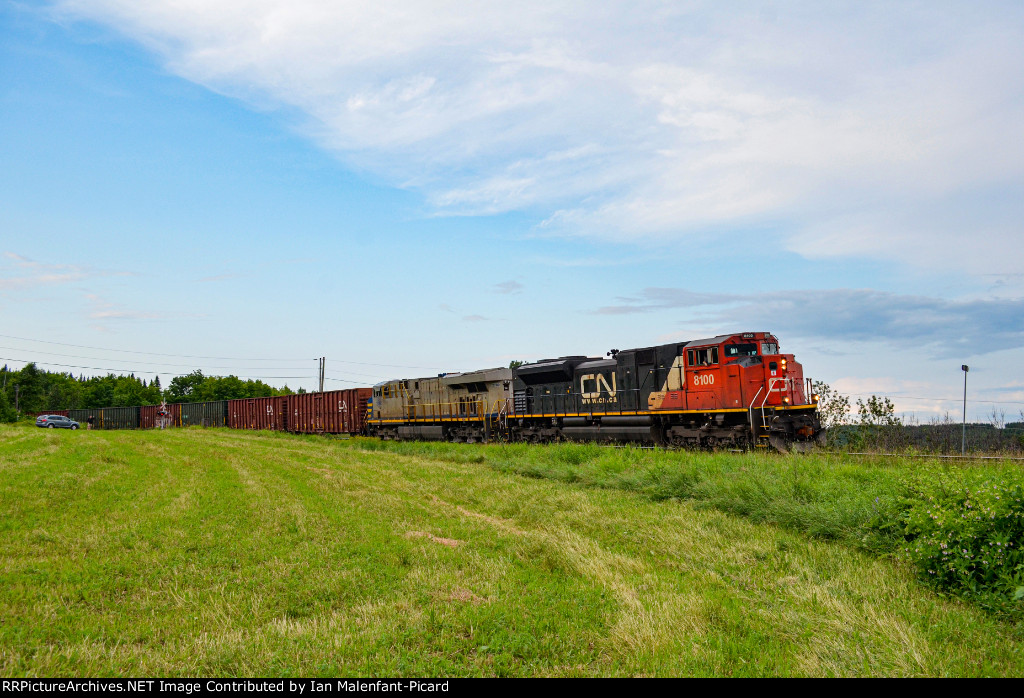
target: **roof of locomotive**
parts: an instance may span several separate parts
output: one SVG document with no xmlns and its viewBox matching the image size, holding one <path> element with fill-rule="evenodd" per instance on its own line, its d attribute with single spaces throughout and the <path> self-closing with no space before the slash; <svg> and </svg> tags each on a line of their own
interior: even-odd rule
<svg viewBox="0 0 1024 698">
<path fill-rule="evenodd" d="M 498 368 L 483 369 L 475 371 L 463 373 L 450 373 L 441 378 L 442 383 L 450 386 L 484 382 L 512 380 L 512 369 L 505 367 L 496 367 Z"/>
<path fill-rule="evenodd" d="M 755 335 L 759 334 L 765 337 L 775 337 L 769 332 L 758 332 L 754 333 L 748 332 L 735 332 L 708 338 L 668 343 L 654 347 L 641 347 L 622 350 L 625 352 L 636 352 L 654 349 L 661 346 L 676 346 L 697 347 L 721 344 L 729 339 L 749 334 Z"/>
<path fill-rule="evenodd" d="M 725 335 L 721 335 L 710 338 L 694 340 L 684 343 L 688 347 L 693 347 L 711 345 L 720 344 L 729 339 L 741 333 L 732 333 Z"/>
<path fill-rule="evenodd" d="M 439 380 L 445 385 L 460 385 L 468 383 L 485 382 L 504 380 L 512 380 L 512 370 L 506 367 L 497 367 L 462 373 L 458 372 L 445 373 L 433 376 L 425 376 L 410 378 L 399 378 L 386 380 L 374 384 L 374 388 L 396 383 L 432 380 Z"/>
</svg>

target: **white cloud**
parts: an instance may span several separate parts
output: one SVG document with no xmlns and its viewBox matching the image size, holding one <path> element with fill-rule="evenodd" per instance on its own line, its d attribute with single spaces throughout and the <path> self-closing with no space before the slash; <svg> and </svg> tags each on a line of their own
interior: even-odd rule
<svg viewBox="0 0 1024 698">
<path fill-rule="evenodd" d="M 635 297 L 617 299 L 619 304 L 599 308 L 595 312 L 601 315 L 619 315 L 670 310 L 687 312 L 693 326 L 721 328 L 725 331 L 768 325 L 787 338 L 824 339 L 833 350 L 849 343 L 882 341 L 911 350 L 924 357 L 970 357 L 1017 348 L 1024 344 L 1024 298 L 952 300 L 927 296 L 903 295 L 866 289 L 779 290 L 752 294 L 702 293 L 685 289 L 652 287 L 641 290 Z"/>
<path fill-rule="evenodd" d="M 265 107 L 282 105 L 308 115 L 307 133 L 354 165 L 421 192 L 443 214 L 471 214 L 530 209 L 548 218 L 543 229 L 554 234 L 636 240 L 675 239 L 721 227 L 771 223 L 789 230 L 782 243 L 807 257 L 862 256 L 895 259 L 931 267 L 1007 272 L 1024 262 L 1024 247 L 1017 240 L 1024 209 L 1018 195 L 1024 181 L 1024 27 L 1020 3 L 924 4 L 780 4 L 516 2 L 320 2 L 313 0 L 67 0 L 56 3 L 58 16 L 94 20 L 114 27 L 161 55 L 169 69 L 190 80 Z"/>
<path fill-rule="evenodd" d="M 134 272 L 98 269 L 89 266 L 63 263 L 41 262 L 10 251 L 4 251 L 1 255 L 12 262 L 6 266 L 0 264 L 0 290 L 14 291 L 20 289 L 33 289 L 43 286 L 65 284 L 103 277 L 119 277 L 134 276 Z"/>
<path fill-rule="evenodd" d="M 43 263 L 9 251 L 5 251 L 2 256 L 12 261 L 14 269 L 0 267 L 0 290 L 31 289 L 42 286 L 68 283 L 78 281 L 92 273 L 86 268 L 74 265 Z"/>
</svg>

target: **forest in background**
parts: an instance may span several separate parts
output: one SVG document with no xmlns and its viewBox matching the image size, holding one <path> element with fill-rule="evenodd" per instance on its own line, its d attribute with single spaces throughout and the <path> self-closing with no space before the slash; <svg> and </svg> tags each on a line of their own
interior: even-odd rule
<svg viewBox="0 0 1024 698">
<path fill-rule="evenodd" d="M 19 414 L 35 413 L 51 410 L 116 407 L 159 404 L 163 399 L 169 403 L 182 402 L 197 402 L 293 394 L 287 385 L 277 389 L 259 380 L 244 380 L 235 376 L 208 376 L 197 370 L 186 375 L 174 377 L 166 388 L 162 387 L 159 376 L 148 382 L 133 375 L 75 376 L 70 373 L 49 372 L 39 368 L 35 363 L 29 363 L 19 370 L 11 371 L 5 364 L 0 371 L 0 421 L 14 421 Z"/>
</svg>

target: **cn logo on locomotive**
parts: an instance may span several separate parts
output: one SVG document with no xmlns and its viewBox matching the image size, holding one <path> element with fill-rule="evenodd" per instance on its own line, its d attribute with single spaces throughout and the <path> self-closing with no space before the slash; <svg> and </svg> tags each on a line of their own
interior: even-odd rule
<svg viewBox="0 0 1024 698">
<path fill-rule="evenodd" d="M 606 377 L 602 374 L 587 374 L 580 377 L 580 393 L 584 404 L 603 403 L 617 402 L 616 377 L 614 373 L 610 373 L 611 382 L 609 383 Z M 587 392 L 587 385 L 590 381 L 596 383 L 596 391 L 592 392 Z M 603 397 L 601 393 L 607 393 L 608 397 Z"/>
</svg>

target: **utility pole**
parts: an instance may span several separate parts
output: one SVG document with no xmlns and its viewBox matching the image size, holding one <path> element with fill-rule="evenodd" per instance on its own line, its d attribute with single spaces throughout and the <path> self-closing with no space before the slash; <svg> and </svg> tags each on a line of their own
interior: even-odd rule
<svg viewBox="0 0 1024 698">
<path fill-rule="evenodd" d="M 19 399 L 20 387 L 17 383 L 12 386 L 15 388 L 16 398 L 16 412 L 20 418 L 20 404 Z"/>
<path fill-rule="evenodd" d="M 320 360 L 319 385 L 319 392 L 323 392 L 324 388 L 325 370 L 325 357 L 321 357 Z"/>
<path fill-rule="evenodd" d="M 962 365 L 962 370 L 964 373 L 964 388 L 963 411 L 962 443 L 962 456 L 966 456 L 966 403 L 967 381 L 967 374 L 969 371 L 969 365 Z"/>
</svg>

